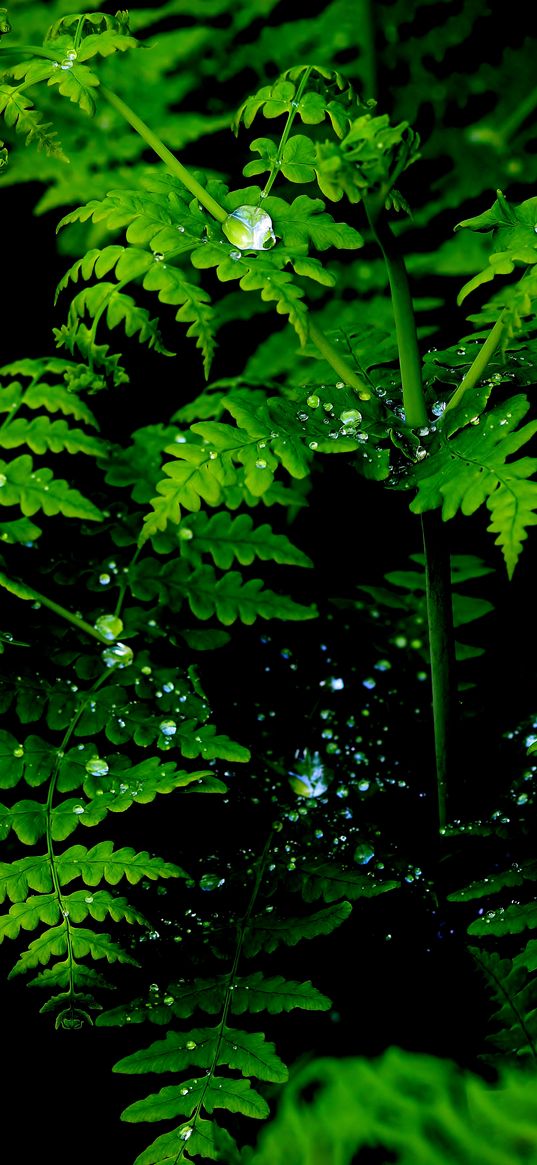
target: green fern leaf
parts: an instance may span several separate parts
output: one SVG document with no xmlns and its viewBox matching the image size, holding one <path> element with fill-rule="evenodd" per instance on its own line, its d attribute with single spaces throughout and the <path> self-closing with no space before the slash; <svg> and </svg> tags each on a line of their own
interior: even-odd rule
<svg viewBox="0 0 537 1165">
<path fill-rule="evenodd" d="M 272 915 L 257 916 L 253 918 L 246 932 L 243 949 L 246 956 L 253 956 L 263 950 L 269 953 L 275 950 L 280 943 L 293 946 L 303 939 L 311 938 L 330 933 L 343 923 L 353 910 L 349 902 L 344 901 L 303 918 L 279 918 Z"/>
<path fill-rule="evenodd" d="M 17 962 L 9 974 L 9 978 L 22 974 L 42 964 L 47 964 L 55 956 L 61 956 L 66 954 L 68 949 L 68 939 L 67 930 L 64 920 L 60 925 L 47 929 L 36 939 L 31 942 L 28 949 Z"/>
<path fill-rule="evenodd" d="M 0 111 L 4 116 L 7 125 L 15 128 L 16 132 L 25 135 L 27 145 L 34 142 L 47 154 L 64 162 L 68 161 L 55 131 L 51 132 L 51 123 L 44 122 L 40 113 L 36 110 L 31 101 L 18 87 L 2 84 L 0 88 Z"/>
<path fill-rule="evenodd" d="M 124 920 L 131 924 L 148 925 L 147 920 L 138 910 L 131 906 L 125 898 L 112 895 L 106 891 L 100 890 L 89 896 L 86 890 L 78 890 L 70 894 L 62 896 L 63 907 L 68 911 L 72 923 L 80 923 L 89 915 L 97 921 L 102 922 L 108 915 L 116 922 Z"/>
<path fill-rule="evenodd" d="M 47 821 L 46 808 L 44 804 L 31 800 L 23 800 L 10 807 L 0 805 L 0 838 L 7 837 L 11 829 L 23 844 L 32 845 L 46 833 Z"/>
<path fill-rule="evenodd" d="M 14 939 L 18 938 L 21 928 L 25 930 L 34 930 L 41 921 L 50 926 L 55 926 L 60 916 L 59 902 L 56 893 L 50 893 L 30 896 L 26 901 L 15 902 L 10 908 L 8 913 L 0 916 L 0 943 L 4 937 Z"/>
<path fill-rule="evenodd" d="M 296 872 L 295 878 L 301 887 L 304 900 L 310 902 L 321 898 L 330 903 L 344 897 L 353 900 L 363 897 L 368 898 L 387 892 L 398 887 L 399 883 L 392 880 L 377 882 L 367 875 L 360 874 L 352 870 L 345 870 L 332 863 L 320 862 L 315 864 L 305 863 Z"/>
<path fill-rule="evenodd" d="M 0 540 L 7 544 L 14 544 L 18 543 L 27 544 L 32 543 L 41 535 L 42 531 L 36 525 L 25 518 L 22 518 L 7 522 L 0 522 Z"/>
<path fill-rule="evenodd" d="M 535 929 L 537 925 L 537 903 L 520 904 L 516 903 L 486 911 L 483 916 L 474 920 L 468 927 L 468 933 L 472 935 L 492 935 L 501 936 L 519 933 L 525 929 Z"/>
<path fill-rule="evenodd" d="M 285 247 L 292 249 L 311 244 L 316 250 L 325 251 L 332 247 L 340 249 L 357 249 L 363 245 L 363 240 L 358 231 L 344 223 L 336 222 L 330 214 L 325 211 L 325 203 L 320 199 L 313 199 L 301 193 L 291 204 L 275 196 L 269 196 L 264 203 L 264 208 L 271 217 L 276 234 L 282 237 Z"/>
<path fill-rule="evenodd" d="M 215 614 L 225 626 L 231 625 L 239 618 L 244 624 L 251 625 L 258 615 L 265 619 L 278 618 L 297 620 L 311 619 L 318 614 L 313 606 L 306 607 L 285 596 L 281 596 L 264 587 L 261 579 L 251 579 L 245 582 L 237 571 L 228 571 L 221 579 L 216 579 L 213 568 L 207 564 L 197 569 L 189 579 L 188 601 L 192 611 L 199 619 L 206 619 Z"/>
<path fill-rule="evenodd" d="M 91 117 L 95 115 L 96 107 L 94 92 L 99 85 L 99 78 L 91 69 L 77 61 L 71 61 L 68 65 L 60 66 L 49 76 L 48 85 L 57 86 L 60 93 L 82 109 L 86 113 Z"/>
<path fill-rule="evenodd" d="M 184 757 L 192 760 L 201 755 L 205 760 L 220 759 L 242 763 L 247 762 L 250 758 L 250 751 L 244 746 L 232 740 L 226 734 L 217 734 L 215 726 L 211 725 L 200 725 L 196 720 L 182 722 L 178 726 L 177 737 L 179 746 Z"/>
<path fill-rule="evenodd" d="M 10 863 L 0 862 L 0 902 L 4 901 L 7 895 L 11 902 L 21 902 L 25 900 L 30 889 L 37 891 L 42 894 L 48 894 L 53 888 L 49 861 L 47 855 L 41 855 L 21 858 Z"/>
<path fill-rule="evenodd" d="M 509 455 L 517 452 L 537 431 L 537 421 L 530 422 L 521 428 L 517 427 L 530 408 L 526 396 L 518 395 L 495 406 L 484 414 L 476 425 L 468 426 L 472 411 L 472 405 L 462 405 L 448 414 L 440 436 L 440 448 L 412 470 L 411 480 L 418 488 L 418 494 L 411 504 L 411 510 L 420 513 L 441 505 L 443 520 L 450 520 L 460 509 L 463 514 L 471 514 L 485 502 L 493 516 L 488 529 L 497 535 L 496 544 L 501 546 L 510 578 L 513 574 L 529 526 L 537 524 L 537 483 L 527 480 L 537 467 L 537 459 L 527 457 L 507 462 Z"/>
<path fill-rule="evenodd" d="M 140 1101 L 133 1103 L 122 1112 L 122 1119 L 129 1122 L 150 1121 L 158 1121 L 182 1115 L 188 1116 L 196 1109 L 198 1101 L 202 1100 L 204 1110 L 211 1114 L 215 1108 L 221 1108 L 259 1119 L 269 1116 L 269 1108 L 266 1102 L 251 1086 L 248 1080 L 213 1076 L 209 1084 L 202 1080 L 187 1080 L 181 1086 L 175 1085 L 168 1086 Z"/>
<path fill-rule="evenodd" d="M 194 445 L 184 445 L 178 455 L 183 460 L 164 464 L 163 471 L 170 480 L 162 480 L 157 486 L 159 496 L 152 499 L 153 512 L 144 518 L 144 530 L 140 539 L 141 545 L 152 535 L 165 530 L 169 522 L 179 523 L 181 516 L 181 506 L 191 510 L 199 510 L 202 499 L 210 505 L 217 505 L 222 499 L 223 471 L 219 462 L 210 458 L 202 447 Z"/>
<path fill-rule="evenodd" d="M 241 1071 L 244 1076 L 254 1076 L 259 1079 L 275 1082 L 284 1082 L 288 1075 L 287 1069 L 276 1053 L 273 1044 L 267 1041 L 262 1033 L 245 1032 L 238 1029 L 225 1028 L 222 1034 L 219 1024 L 216 1028 L 195 1029 L 185 1034 L 174 1031 L 167 1033 L 164 1040 L 156 1041 L 151 1045 L 124 1058 L 114 1065 L 115 1072 L 134 1074 L 150 1072 L 179 1072 L 191 1065 L 202 1068 L 210 1068 L 213 1062 L 215 1051 L 218 1045 L 218 1065 Z"/>
<path fill-rule="evenodd" d="M 23 418 L 16 418 L 0 432 L 0 447 L 10 449 L 24 444 L 40 455 L 48 450 L 57 453 L 65 450 L 72 454 L 81 452 L 94 456 L 104 456 L 108 445 L 104 441 L 79 429 L 71 429 L 64 420 L 50 421 L 48 417 L 40 416 L 30 420 Z"/>
<path fill-rule="evenodd" d="M 103 880 L 115 886 L 122 878 L 126 878 L 130 884 L 136 884 L 144 878 L 155 880 L 159 878 L 184 877 L 189 876 L 179 866 L 165 861 L 144 851 L 137 853 L 128 846 L 114 851 L 113 841 L 100 841 L 91 850 L 81 845 L 75 845 L 57 857 L 56 864 L 60 885 L 66 885 L 76 877 L 80 877 L 86 886 L 95 887 Z"/>
<path fill-rule="evenodd" d="M 226 509 L 209 516 L 204 510 L 183 521 L 181 531 L 191 531 L 192 539 L 181 543 L 181 550 L 189 556 L 210 553 L 216 565 L 222 569 L 229 570 L 235 558 L 242 565 L 250 565 L 256 557 L 263 561 L 271 560 L 281 564 L 311 567 L 313 562 L 302 551 L 295 547 L 285 535 L 275 533 L 267 523 L 255 527 L 250 515 L 243 513 L 233 517 Z"/>
<path fill-rule="evenodd" d="M 505 888 L 512 888 L 521 886 L 526 878 L 537 880 L 537 862 L 526 863 L 519 869 L 511 868 L 504 871 L 494 872 L 483 879 L 474 881 L 459 891 L 453 892 L 448 895 L 448 901 L 466 901 L 487 896 L 495 893 Z"/>
<path fill-rule="evenodd" d="M 40 509 L 49 516 L 61 513 L 65 516 L 94 521 L 102 521 L 102 514 L 95 505 L 76 490 L 69 487 L 67 482 L 61 479 L 54 478 L 51 470 L 45 467 L 34 471 L 32 458 L 27 454 L 23 454 L 8 463 L 0 460 L 0 474 L 6 479 L 0 494 L 0 505 L 19 505 L 24 515 L 31 516 Z"/>
<path fill-rule="evenodd" d="M 477 216 L 461 221 L 455 229 L 468 228 L 475 231 L 492 231 L 494 252 L 490 257 L 488 267 L 465 284 L 458 297 L 460 304 L 469 293 L 482 284 L 493 280 L 496 275 L 510 274 L 514 270 L 516 262 L 531 266 L 537 262 L 537 246 L 535 236 L 535 227 L 537 219 L 537 198 L 533 197 L 516 206 L 509 203 L 501 191 L 497 191 L 498 197 L 491 209 Z"/>
<path fill-rule="evenodd" d="M 60 961 L 40 972 L 32 979 L 28 980 L 28 986 L 36 986 L 47 990 L 60 988 L 71 991 L 73 982 L 77 990 L 86 988 L 95 989 L 112 989 L 113 985 L 103 976 L 93 968 L 78 963 L 71 956 L 68 960 Z"/>
<path fill-rule="evenodd" d="M 143 1152 L 136 1159 L 135 1165 L 176 1165 L 185 1151 L 189 1154 L 184 1160 L 191 1160 L 198 1156 L 215 1160 L 222 1159 L 222 1152 L 238 1153 L 237 1147 L 232 1137 L 226 1130 L 216 1127 L 214 1122 L 203 1119 L 198 1116 L 192 1123 L 184 1123 L 174 1130 L 159 1137 Z M 218 1147 L 215 1138 L 216 1134 L 218 1138 Z"/>
<path fill-rule="evenodd" d="M 266 979 L 261 972 L 256 972 L 251 975 L 237 980 L 231 1003 L 231 1011 L 235 1014 L 241 1014 L 247 1011 L 255 1013 L 266 1009 L 271 1015 L 297 1008 L 316 1011 L 329 1009 L 332 1002 L 308 981 L 301 983 L 285 979 L 279 975 Z"/>
<path fill-rule="evenodd" d="M 534 977 L 529 979 L 523 960 L 516 966 L 510 959 L 503 959 L 496 953 L 470 948 L 470 951 L 487 980 L 497 1007 L 492 1016 L 494 1027 L 489 1039 L 503 1055 L 514 1055 L 518 1057 L 537 1057 L 537 982 Z"/>
<path fill-rule="evenodd" d="M 12 734 L 2 729 L 0 733 L 0 784 L 2 788 L 11 788 L 17 785 L 21 778 L 24 770 L 23 748 Z"/>
</svg>

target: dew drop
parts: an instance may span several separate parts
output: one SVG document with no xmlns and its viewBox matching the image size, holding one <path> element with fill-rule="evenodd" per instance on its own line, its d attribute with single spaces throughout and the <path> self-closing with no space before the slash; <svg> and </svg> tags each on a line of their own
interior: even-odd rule
<svg viewBox="0 0 537 1165">
<path fill-rule="evenodd" d="M 258 458 L 255 463 L 257 468 L 261 470 L 266 468 L 267 467 L 267 463 L 264 459 L 260 458 Z"/>
<path fill-rule="evenodd" d="M 98 757 L 93 757 L 88 760 L 85 767 L 87 773 L 94 776 L 103 777 L 107 775 L 109 771 L 109 765 L 105 760 Z"/>
<path fill-rule="evenodd" d="M 354 852 L 354 861 L 358 864 L 363 865 L 367 865 L 374 856 L 374 848 L 370 843 L 364 842 L 357 846 Z"/>
<path fill-rule="evenodd" d="M 242 252 L 236 249 L 232 249 L 229 253 L 229 257 L 234 261 L 239 261 L 242 257 Z"/>
<path fill-rule="evenodd" d="M 161 722 L 159 726 L 161 733 L 166 737 L 171 737 L 175 735 L 177 730 L 177 726 L 175 720 L 168 719 Z"/>
<path fill-rule="evenodd" d="M 96 621 L 94 625 L 95 630 L 99 632 L 104 638 L 110 641 L 116 640 L 123 630 L 123 623 L 121 619 L 114 615 L 102 615 Z"/>
<path fill-rule="evenodd" d="M 103 661 L 107 667 L 117 666 L 119 668 L 123 668 L 132 664 L 134 656 L 132 649 L 124 643 L 118 642 L 106 648 L 102 653 L 102 657 Z"/>
</svg>

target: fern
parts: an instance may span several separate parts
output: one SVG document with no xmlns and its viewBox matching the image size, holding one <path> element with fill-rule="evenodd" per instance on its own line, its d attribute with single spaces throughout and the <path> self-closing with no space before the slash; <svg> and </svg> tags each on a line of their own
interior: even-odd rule
<svg viewBox="0 0 537 1165">
<path fill-rule="evenodd" d="M 510 461 L 506 460 L 529 441 L 537 429 L 537 423 L 533 421 L 519 428 L 519 424 L 528 412 L 529 402 L 525 396 L 518 395 L 481 413 L 490 392 L 490 385 L 478 391 L 469 405 L 464 403 L 447 414 L 440 430 L 438 449 L 412 471 L 409 481 L 417 486 L 419 492 L 409 508 L 419 513 L 441 505 L 444 520 L 454 516 L 460 509 L 463 514 L 472 514 L 479 506 L 486 504 L 493 517 L 488 529 L 496 535 L 495 543 L 501 547 L 509 577 L 513 574 L 527 535 L 527 527 L 536 524 L 537 485 L 529 479 L 537 464 L 534 458 L 526 457 Z"/>
<path fill-rule="evenodd" d="M 485 1165 L 521 1165 L 537 1156 L 537 1133 L 534 1108 L 535 1077 L 503 1068 L 498 1084 L 492 1085 L 448 1061 L 392 1047 L 377 1059 L 318 1060 L 301 1069 L 286 1089 L 276 1117 L 261 1134 L 257 1148 L 246 1152 L 246 1160 L 253 1165 L 282 1165 L 291 1159 L 302 1165 L 321 1156 L 328 1165 L 349 1165 L 357 1153 L 380 1153 L 402 1165 L 421 1160 L 444 1165 L 456 1161 L 462 1165 L 478 1160 Z"/>
</svg>

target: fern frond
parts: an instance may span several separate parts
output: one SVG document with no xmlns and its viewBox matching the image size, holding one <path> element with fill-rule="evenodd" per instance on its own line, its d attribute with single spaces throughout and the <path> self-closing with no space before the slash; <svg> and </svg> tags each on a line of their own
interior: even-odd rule
<svg viewBox="0 0 537 1165">
<path fill-rule="evenodd" d="M 260 1032 L 250 1032 L 227 1027 L 222 1031 L 219 1025 L 213 1028 L 199 1028 L 183 1033 L 168 1031 L 164 1040 L 157 1041 L 117 1062 L 114 1066 L 114 1072 L 133 1074 L 152 1072 L 179 1072 L 191 1065 L 209 1069 L 218 1050 L 218 1065 L 238 1070 L 245 1076 L 254 1076 L 261 1080 L 284 1083 L 288 1076 L 287 1068 L 275 1051 L 274 1045 Z"/>
<path fill-rule="evenodd" d="M 50 421 L 46 416 L 40 416 L 30 420 L 19 417 L 8 423 L 0 432 L 0 447 L 8 449 L 26 445 L 35 453 L 42 454 L 49 450 L 55 453 L 66 451 L 72 454 L 81 452 L 96 457 L 105 455 L 107 446 L 103 440 L 80 429 L 73 429 L 63 420 Z"/>
<path fill-rule="evenodd" d="M 301 918 L 278 917 L 270 914 L 253 917 L 246 932 L 243 949 L 246 956 L 253 956 L 263 950 L 271 954 L 281 943 L 294 946 L 304 938 L 309 939 L 322 935 L 331 933 L 345 921 L 353 910 L 349 902 L 343 901 L 338 904 Z"/>
<path fill-rule="evenodd" d="M 390 879 L 382 882 L 374 881 L 370 876 L 357 873 L 351 869 L 347 870 L 333 863 L 327 862 L 309 863 L 301 863 L 300 871 L 298 867 L 294 878 L 300 886 L 305 902 L 312 902 L 320 898 L 329 903 L 334 902 L 342 898 L 356 899 L 373 897 L 397 888 L 399 883 Z"/>
<path fill-rule="evenodd" d="M 265 619 L 277 618 L 301 620 L 316 617 L 316 607 L 299 604 L 287 596 L 278 594 L 264 587 L 261 579 L 250 579 L 244 582 L 239 572 L 229 571 L 218 580 L 211 565 L 203 565 L 190 576 L 187 598 L 192 611 L 200 619 L 210 618 L 214 613 L 225 626 L 231 625 L 239 618 L 244 624 L 251 625 L 258 616 Z"/>
<path fill-rule="evenodd" d="M 537 523 L 537 483 L 528 480 L 537 468 L 537 459 L 528 457 L 507 461 L 508 457 L 518 451 L 537 432 L 537 421 L 531 421 L 519 429 L 520 422 L 528 412 L 529 402 L 524 395 L 516 395 L 479 415 L 479 404 L 461 405 L 447 413 L 441 429 L 439 448 L 413 469 L 409 480 L 419 488 L 417 496 L 410 505 L 412 511 L 419 513 L 441 506 L 443 520 L 450 520 L 460 509 L 463 514 L 472 514 L 479 506 L 486 504 L 493 517 L 488 529 L 497 536 L 495 541 L 502 549 L 509 577 L 513 574 L 529 527 Z M 479 402 L 491 392 L 489 386 L 478 398 Z"/>
<path fill-rule="evenodd" d="M 209 553 L 218 567 L 228 571 L 235 559 L 242 565 L 251 565 L 255 558 L 265 561 L 274 561 L 280 564 L 311 567 L 312 561 L 283 534 L 275 533 L 267 523 L 255 527 L 249 514 L 242 513 L 234 517 L 225 509 L 211 515 L 201 511 L 183 520 L 180 527 L 181 551 L 189 559 Z"/>
<path fill-rule="evenodd" d="M 65 162 L 69 161 L 62 148 L 55 131 L 51 129 L 51 123 L 44 121 L 41 113 L 36 109 L 31 100 L 16 86 L 1 84 L 0 89 L 0 113 L 3 113 L 6 123 L 10 127 L 14 127 L 17 132 L 25 136 L 27 145 L 35 142 L 40 149 L 50 156 Z"/>
<path fill-rule="evenodd" d="M 76 490 L 71 488 L 65 480 L 54 478 L 52 471 L 46 467 L 34 470 L 32 458 L 27 454 L 23 454 L 8 463 L 0 460 L 0 480 L 4 479 L 0 494 L 0 505 L 19 506 L 24 516 L 31 516 L 41 509 L 48 516 L 60 513 L 67 517 L 96 521 L 102 520 L 102 514 L 95 505 Z"/>
</svg>

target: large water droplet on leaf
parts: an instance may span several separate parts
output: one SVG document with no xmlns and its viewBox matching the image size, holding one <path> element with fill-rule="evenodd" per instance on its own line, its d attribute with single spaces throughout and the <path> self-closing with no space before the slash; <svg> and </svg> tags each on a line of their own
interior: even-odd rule
<svg viewBox="0 0 537 1165">
<path fill-rule="evenodd" d="M 256 250 L 268 249 L 274 245 L 276 241 L 271 218 L 264 210 L 251 206 L 240 206 L 228 216 L 222 226 L 222 230 L 227 239 L 235 246 L 243 249 Z M 230 257 L 234 257 L 232 252 Z"/>
<path fill-rule="evenodd" d="M 114 615 L 102 615 L 96 621 L 94 625 L 95 629 L 106 639 L 110 641 L 116 640 L 123 630 L 123 623 L 121 619 Z"/>
<path fill-rule="evenodd" d="M 115 666 L 122 668 L 131 664 L 133 660 L 133 651 L 128 645 L 118 642 L 106 648 L 102 653 L 102 658 L 107 667 L 111 667 Z"/>
<path fill-rule="evenodd" d="M 109 771 L 109 765 L 105 760 L 98 757 L 94 757 L 89 759 L 85 767 L 88 774 L 99 777 L 103 777 L 107 775 Z"/>
</svg>

